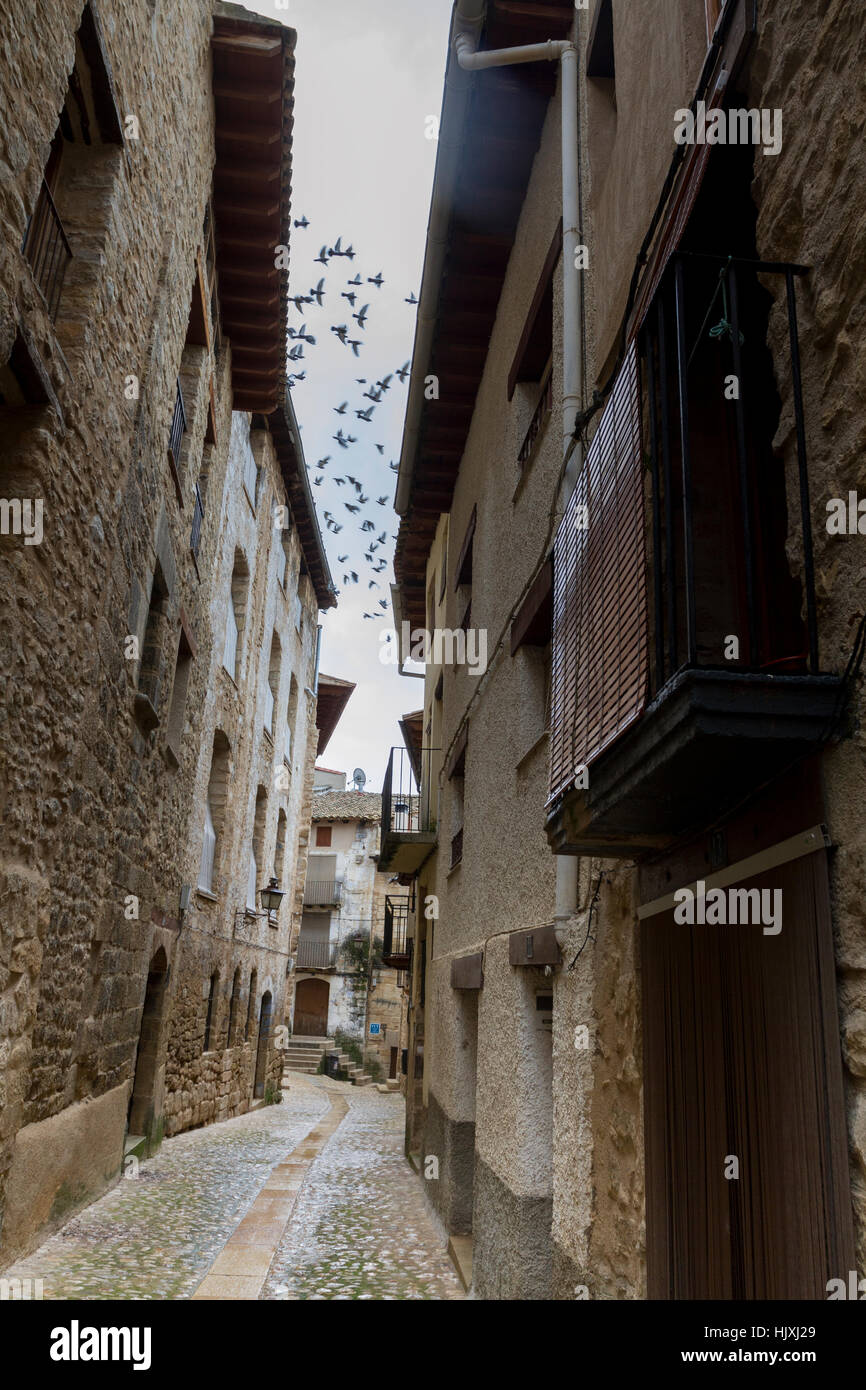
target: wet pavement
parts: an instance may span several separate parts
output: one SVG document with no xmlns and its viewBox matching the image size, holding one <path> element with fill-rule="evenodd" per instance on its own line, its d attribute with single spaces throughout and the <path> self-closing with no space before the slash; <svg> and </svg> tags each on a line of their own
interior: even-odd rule
<svg viewBox="0 0 866 1390">
<path fill-rule="evenodd" d="M 291 1075 L 282 1103 L 166 1140 L 157 1155 L 74 1218 L 32 1254 L 3 1272 L 5 1278 L 42 1279 L 45 1299 L 184 1299 L 207 1289 L 245 1226 L 257 1228 L 256 1208 L 264 1201 L 287 1218 L 287 1225 L 268 1223 L 272 1250 L 250 1292 L 231 1295 L 271 1299 L 458 1299 L 464 1294 L 426 1205 L 419 1181 L 403 1157 L 403 1097 L 313 1077 Z M 267 1196 L 294 1153 L 306 1156 L 288 1203 Z"/>
</svg>

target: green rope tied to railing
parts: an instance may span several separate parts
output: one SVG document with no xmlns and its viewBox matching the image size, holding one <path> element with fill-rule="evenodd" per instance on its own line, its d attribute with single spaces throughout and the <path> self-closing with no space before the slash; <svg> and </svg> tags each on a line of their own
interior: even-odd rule
<svg viewBox="0 0 866 1390">
<path fill-rule="evenodd" d="M 733 341 L 734 330 L 728 316 L 728 302 L 726 280 L 727 271 L 731 264 L 732 259 L 729 255 L 727 265 L 719 272 L 719 283 L 722 291 L 723 307 L 723 315 L 719 322 L 709 330 L 709 337 L 718 339 L 726 335 Z M 741 330 L 739 334 L 740 345 L 744 345 L 745 339 Z M 718 293 L 718 288 L 713 298 L 715 299 Z"/>
</svg>

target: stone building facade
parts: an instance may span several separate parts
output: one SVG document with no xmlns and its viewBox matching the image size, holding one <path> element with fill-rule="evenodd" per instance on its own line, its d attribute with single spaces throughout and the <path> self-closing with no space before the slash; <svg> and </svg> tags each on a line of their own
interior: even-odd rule
<svg viewBox="0 0 866 1390">
<path fill-rule="evenodd" d="M 378 1078 L 399 1076 L 406 1033 L 406 994 L 401 973 L 382 959 L 386 910 L 407 899 L 407 889 L 391 881 L 393 876 L 377 871 L 382 796 L 360 790 L 345 790 L 346 774 L 317 770 L 301 929 L 295 953 L 293 1034 L 330 1038 L 339 1032 L 362 1048 L 364 1066 Z"/>
<path fill-rule="evenodd" d="M 862 107 L 863 28 L 851 7 L 713 0 L 521 6 L 521 17 L 457 0 L 452 35 L 468 51 L 572 39 L 579 69 L 573 173 L 579 187 L 579 256 L 563 264 L 561 75 L 554 61 L 470 71 L 450 48 L 434 199 L 399 485 L 396 614 L 404 661 L 420 629 L 449 636 L 427 663 L 421 719 L 405 729 L 422 811 L 412 826 L 383 817 L 381 866 L 415 883 L 407 1132 L 409 1152 L 438 1158 L 439 1177 L 424 1185 L 450 1232 L 474 1237 L 474 1291 L 479 1298 L 826 1298 L 829 1281 L 864 1269 L 866 1166 L 863 1114 L 863 692 L 864 566 L 856 513 L 863 476 L 862 350 L 862 145 L 851 134 Z M 474 674 L 454 639 L 484 633 L 487 661 Z M 559 414 L 577 360 L 577 433 Z M 745 133 L 729 143 L 700 140 L 710 126 Z M 738 900 L 762 917 L 720 919 Z"/>
<path fill-rule="evenodd" d="M 66 1 L 4 11 L 7 55 L 0 87 L 2 142 L 0 276 L 0 559 L 3 714 L 0 994 L 0 1264 L 17 1256 L 118 1177 L 125 1151 L 145 1152 L 165 1134 L 238 1113 L 279 1085 L 270 1019 L 283 1016 L 292 925 L 291 896 L 274 922 L 245 911 L 273 873 L 287 886 L 304 851 L 316 730 L 317 610 L 334 602 L 285 378 L 285 269 L 275 264 L 274 247 L 288 242 L 294 32 L 233 5 L 152 6 L 143 0 Z M 273 129 L 266 145 L 250 135 L 249 122 Z M 202 851 L 209 833 L 214 865 Z"/>
</svg>

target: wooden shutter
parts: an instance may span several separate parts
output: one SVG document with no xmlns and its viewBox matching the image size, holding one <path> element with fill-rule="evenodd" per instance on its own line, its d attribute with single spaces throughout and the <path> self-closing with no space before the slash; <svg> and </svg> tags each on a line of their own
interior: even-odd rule
<svg viewBox="0 0 866 1390">
<path fill-rule="evenodd" d="M 647 682 L 645 556 L 640 418 L 636 348 L 631 343 L 554 543 L 550 801 L 571 787 L 576 766 L 589 764 L 643 712 Z"/>
<path fill-rule="evenodd" d="M 642 921 L 641 958 L 644 1035 L 644 1105 L 648 1295 L 652 1299 L 827 1299 L 827 1281 L 855 1268 L 845 1115 L 826 851 L 822 849 L 740 882 L 738 886 L 782 890 L 783 918 L 779 935 L 764 935 L 761 925 L 680 925 L 670 909 Z M 724 1177 L 728 1155 L 739 1159 L 739 1178 Z"/>
</svg>

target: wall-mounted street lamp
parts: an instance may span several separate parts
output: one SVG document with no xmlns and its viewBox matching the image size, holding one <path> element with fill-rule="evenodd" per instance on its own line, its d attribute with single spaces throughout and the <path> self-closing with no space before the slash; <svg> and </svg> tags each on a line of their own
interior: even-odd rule
<svg viewBox="0 0 866 1390">
<path fill-rule="evenodd" d="M 235 913 L 235 930 L 247 918 L 267 918 L 270 924 L 275 926 L 277 917 L 282 900 L 285 895 L 285 890 L 280 887 L 276 877 L 272 876 L 267 886 L 258 891 L 263 911 L 255 913 L 248 908 L 237 909 Z"/>
</svg>

